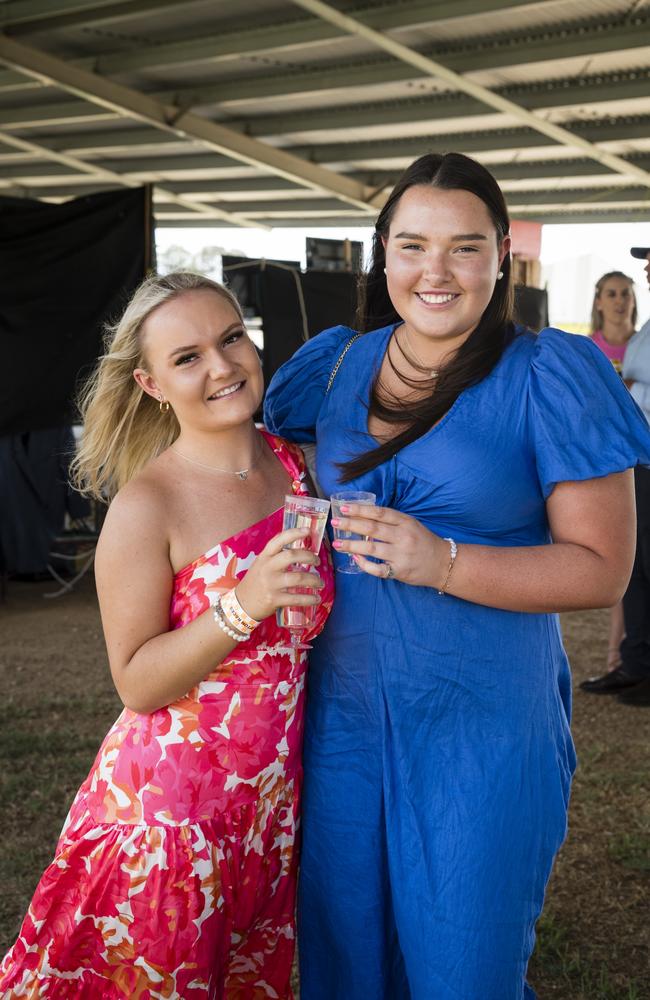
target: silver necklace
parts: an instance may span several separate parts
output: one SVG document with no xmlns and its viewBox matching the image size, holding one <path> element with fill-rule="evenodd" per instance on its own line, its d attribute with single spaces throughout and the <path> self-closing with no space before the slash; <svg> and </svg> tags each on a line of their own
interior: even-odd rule
<svg viewBox="0 0 650 1000">
<path fill-rule="evenodd" d="M 412 345 L 407 329 L 404 326 L 404 334 L 409 350 L 415 359 L 419 367 L 424 371 L 428 373 L 429 378 L 433 379 L 437 379 L 439 375 L 439 370 L 430 368 L 430 366 L 424 364 Z"/>
<path fill-rule="evenodd" d="M 260 453 L 256 456 L 254 460 L 248 468 L 237 470 L 229 470 L 216 467 L 199 462 L 190 458 L 182 453 L 172 446 L 170 446 L 170 450 L 189 463 L 212 472 L 216 472 L 226 474 L 235 475 L 241 480 L 247 480 L 250 471 L 255 468 L 260 457 Z"/>
</svg>

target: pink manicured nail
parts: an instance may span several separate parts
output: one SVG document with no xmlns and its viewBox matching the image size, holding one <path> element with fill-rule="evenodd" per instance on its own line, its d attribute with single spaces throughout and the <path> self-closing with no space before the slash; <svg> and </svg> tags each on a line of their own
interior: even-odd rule
<svg viewBox="0 0 650 1000">
<path fill-rule="evenodd" d="M 339 548 L 341 547 L 341 541 L 337 539 L 338 540 L 334 540 L 332 544 L 334 548 L 338 549 Z"/>
<path fill-rule="evenodd" d="M 340 519 L 336 518 L 332 518 L 331 521 L 332 526 L 336 527 L 339 526 L 340 522 Z"/>
<path fill-rule="evenodd" d="M 340 511 L 343 513 L 348 513 L 350 509 L 348 505 L 341 505 L 340 507 Z"/>
</svg>

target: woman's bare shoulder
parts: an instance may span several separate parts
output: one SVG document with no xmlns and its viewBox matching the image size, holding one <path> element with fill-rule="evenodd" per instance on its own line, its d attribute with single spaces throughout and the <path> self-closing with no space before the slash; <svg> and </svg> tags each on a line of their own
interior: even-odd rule
<svg viewBox="0 0 650 1000">
<path fill-rule="evenodd" d="M 98 550 L 116 544 L 121 548 L 134 545 L 139 549 L 143 542 L 155 542 L 157 548 L 163 547 L 168 550 L 167 512 L 169 508 L 170 488 L 169 478 L 166 472 L 166 463 L 155 459 L 119 490 L 109 505 L 99 541 Z"/>
</svg>

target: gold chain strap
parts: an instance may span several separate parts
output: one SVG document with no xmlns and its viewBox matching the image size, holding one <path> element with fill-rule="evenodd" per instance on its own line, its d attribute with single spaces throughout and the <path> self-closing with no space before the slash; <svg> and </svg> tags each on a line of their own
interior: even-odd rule
<svg viewBox="0 0 650 1000">
<path fill-rule="evenodd" d="M 337 360 L 329 378 L 325 393 L 327 395 L 331 388 L 337 373 L 348 351 L 352 345 L 361 335 L 360 333 L 356 333 L 347 343 Z"/>
</svg>

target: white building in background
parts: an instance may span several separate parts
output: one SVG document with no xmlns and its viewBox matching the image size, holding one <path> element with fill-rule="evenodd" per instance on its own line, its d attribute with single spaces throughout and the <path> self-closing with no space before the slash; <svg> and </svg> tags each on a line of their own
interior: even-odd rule
<svg viewBox="0 0 650 1000">
<path fill-rule="evenodd" d="M 596 281 L 605 273 L 613 269 L 600 255 L 582 254 L 578 256 L 556 261 L 542 266 L 542 281 L 548 292 L 549 318 L 552 325 L 572 332 L 589 333 L 591 308 Z"/>
<path fill-rule="evenodd" d="M 549 303 L 549 317 L 552 325 L 576 332 L 588 332 L 591 308 L 596 281 L 606 272 L 620 270 L 634 280 L 639 317 L 637 324 L 639 328 L 650 315 L 650 297 L 642 262 L 631 257 L 630 247 L 650 245 L 650 219 L 648 223 L 622 223 L 570 225 L 544 225 L 542 231 L 542 284 L 547 288 Z"/>
</svg>

